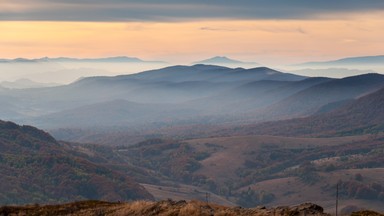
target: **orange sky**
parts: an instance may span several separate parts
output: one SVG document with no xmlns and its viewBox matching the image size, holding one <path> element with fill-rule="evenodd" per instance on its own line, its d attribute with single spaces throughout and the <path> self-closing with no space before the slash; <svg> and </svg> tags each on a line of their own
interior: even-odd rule
<svg viewBox="0 0 384 216">
<path fill-rule="evenodd" d="M 311 20 L 218 20 L 204 21 L 164 22 L 65 22 L 25 21 L 0 21 L 0 58 L 12 58 L 23 57 L 30 58 L 67 56 L 72 57 L 102 57 L 122 55 L 136 57 L 146 60 L 162 60 L 174 63 L 187 63 L 218 55 L 225 55 L 229 57 L 245 61 L 254 61 L 266 64 L 281 63 L 287 64 L 307 61 L 336 59 L 349 56 L 378 55 L 384 54 L 384 12 L 377 12 L 372 14 L 366 14 L 352 15 L 341 20 L 335 18 Z"/>
</svg>

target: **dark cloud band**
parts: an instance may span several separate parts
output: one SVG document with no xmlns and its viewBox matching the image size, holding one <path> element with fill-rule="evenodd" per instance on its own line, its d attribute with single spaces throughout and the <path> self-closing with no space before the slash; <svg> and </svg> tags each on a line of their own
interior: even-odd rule
<svg viewBox="0 0 384 216">
<path fill-rule="evenodd" d="M 310 0 L 239 0 L 235 1 L 231 0 L 196 0 L 192 1 L 180 0 L 112 0 L 106 1 L 94 0 L 13 0 L 11 1 L 0 1 L 0 20 L 34 20 L 57 21 L 171 21 L 203 19 L 297 19 L 316 18 L 331 14 L 337 14 L 363 12 L 370 11 L 382 11 L 384 8 L 384 0 L 324 0 L 320 1 Z"/>
</svg>

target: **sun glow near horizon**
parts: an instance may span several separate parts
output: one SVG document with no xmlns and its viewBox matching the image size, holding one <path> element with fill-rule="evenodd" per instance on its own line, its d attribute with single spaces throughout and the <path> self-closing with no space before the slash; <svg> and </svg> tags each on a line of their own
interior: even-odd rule
<svg viewBox="0 0 384 216">
<path fill-rule="evenodd" d="M 170 22 L 85 22 L 29 21 L 0 21 L 1 32 L 0 37 L 1 54 L 0 58 L 15 58 L 19 57 L 36 58 L 45 56 L 54 57 L 64 56 L 77 57 L 100 57 L 124 55 L 137 57 L 148 60 L 161 60 L 179 63 L 185 63 L 216 55 L 226 55 L 248 61 L 256 61 L 266 64 L 281 63 L 288 64 L 314 60 L 324 60 L 345 57 L 345 56 L 380 55 L 384 49 L 384 45 L 381 41 L 384 34 L 384 20 L 375 15 L 362 16 L 345 20 L 331 20 L 327 19 L 313 20 L 221 20 Z"/>
</svg>

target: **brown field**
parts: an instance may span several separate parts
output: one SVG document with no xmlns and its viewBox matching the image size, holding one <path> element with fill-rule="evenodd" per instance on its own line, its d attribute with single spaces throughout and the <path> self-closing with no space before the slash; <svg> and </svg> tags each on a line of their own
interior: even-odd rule
<svg viewBox="0 0 384 216">
<path fill-rule="evenodd" d="M 212 178 L 219 182 L 224 182 L 230 180 L 235 181 L 240 178 L 235 173 L 244 164 L 245 160 L 251 158 L 250 153 L 259 151 L 267 146 L 277 149 L 303 149 L 317 147 L 324 147 L 330 149 L 343 146 L 347 149 L 351 146 L 359 146 L 364 147 L 365 143 L 370 143 L 372 139 L 372 135 L 366 135 L 362 136 L 356 136 L 329 138 L 300 138 L 268 136 L 250 136 L 228 137 L 211 138 L 188 140 L 187 142 L 194 146 L 197 150 L 202 151 L 207 150 L 207 143 L 216 145 L 216 152 L 212 153 L 209 157 L 201 161 L 202 167 L 196 173 Z M 275 195 L 276 199 L 272 202 L 267 204 L 268 206 L 291 205 L 297 203 L 312 202 L 321 204 L 327 212 L 334 213 L 335 203 L 335 186 L 339 180 L 346 181 L 352 180 L 356 174 L 361 174 L 364 178 L 363 184 L 368 185 L 374 183 L 384 185 L 384 168 L 373 168 L 355 169 L 340 169 L 329 172 L 318 171 L 319 178 L 313 183 L 302 182 L 301 178 L 285 176 L 280 178 L 276 177 L 245 186 L 236 191 L 244 191 L 249 188 L 259 191 L 266 191 Z M 384 205 L 383 201 L 357 199 L 340 196 L 339 209 L 352 205 L 378 211 L 384 211 Z M 324 166 L 328 164 L 334 164 L 341 163 L 342 156 L 336 157 L 324 157 L 310 162 L 318 166 Z M 350 161 L 363 162 L 366 156 L 365 154 L 358 153 L 348 155 Z"/>
<path fill-rule="evenodd" d="M 361 174 L 364 178 L 364 182 L 368 184 L 374 182 L 380 182 L 384 183 L 384 168 L 377 168 L 375 169 L 355 169 L 341 170 L 328 173 L 321 173 L 321 181 L 320 181 L 312 185 L 307 184 L 294 177 L 275 179 L 259 182 L 250 186 L 253 189 L 262 189 L 275 194 L 279 198 L 267 205 L 270 206 L 276 206 L 293 205 L 297 203 L 311 202 L 320 204 L 324 208 L 325 212 L 334 213 L 335 209 L 335 198 L 336 188 L 333 186 L 340 180 L 350 180 L 354 179 L 355 174 Z M 384 211 L 384 204 L 382 201 L 355 199 L 353 199 L 340 196 L 339 201 L 339 210 L 349 205 L 353 205 L 365 209 L 370 209 L 382 212 Z M 324 188 L 328 188 L 325 191 Z"/>
<path fill-rule="evenodd" d="M 196 172 L 202 174 L 208 177 L 217 179 L 224 178 L 235 178 L 234 173 L 244 162 L 246 158 L 245 154 L 258 151 L 262 147 L 267 147 L 286 148 L 290 149 L 295 148 L 307 148 L 319 146 L 335 146 L 345 144 L 352 142 L 362 142 L 368 139 L 370 135 L 360 136 L 341 137 L 331 138 L 301 138 L 289 137 L 267 136 L 257 136 L 220 137 L 216 138 L 195 139 L 186 141 L 200 151 L 208 151 L 206 143 L 218 145 L 218 151 L 214 153 L 209 157 L 200 163 L 204 166 Z"/>
</svg>

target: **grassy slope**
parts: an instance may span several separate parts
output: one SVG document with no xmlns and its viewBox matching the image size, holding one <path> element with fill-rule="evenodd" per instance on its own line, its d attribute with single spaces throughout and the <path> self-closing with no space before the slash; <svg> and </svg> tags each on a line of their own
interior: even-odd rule
<svg viewBox="0 0 384 216">
<path fill-rule="evenodd" d="M 324 214 L 321 207 L 313 204 L 305 204 L 289 207 L 282 207 L 271 209 L 263 208 L 247 209 L 235 207 L 227 207 L 199 201 L 176 201 L 168 200 L 166 201 L 153 202 L 143 201 L 139 201 L 128 203 L 111 203 L 96 201 L 91 201 L 71 203 L 62 205 L 38 206 L 13 207 L 7 206 L 0 208 L 0 215 L 29 215 L 33 216 L 64 215 L 80 216 L 101 215 L 115 216 L 130 215 L 134 216 L 151 215 L 172 215 L 189 216 L 222 215 L 233 216 L 238 215 L 242 216 L 255 215 L 299 215 L 303 214 L 308 215 L 316 215 L 320 216 Z"/>
</svg>

